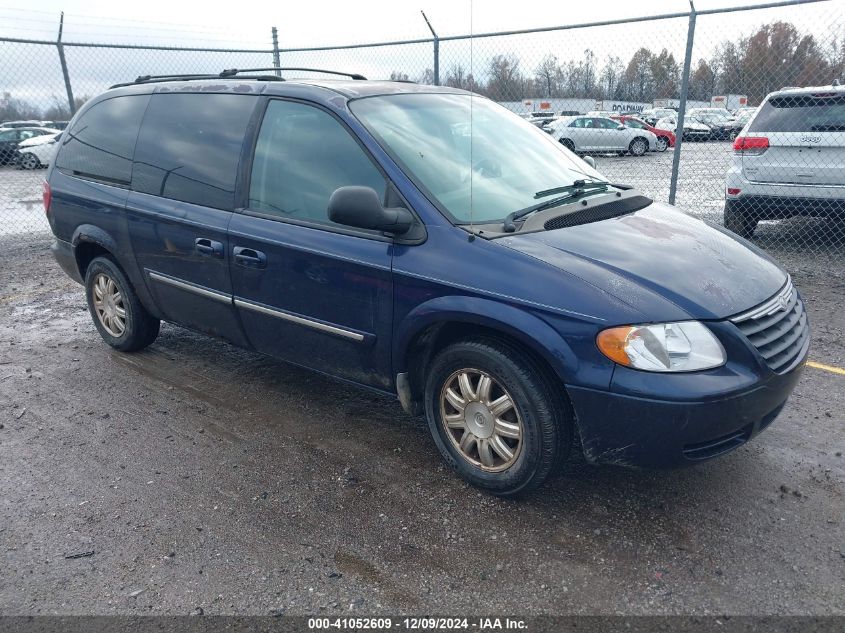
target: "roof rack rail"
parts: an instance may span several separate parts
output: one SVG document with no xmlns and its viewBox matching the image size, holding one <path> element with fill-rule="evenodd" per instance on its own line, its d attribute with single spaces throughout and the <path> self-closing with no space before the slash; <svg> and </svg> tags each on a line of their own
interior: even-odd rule
<svg viewBox="0 0 845 633">
<path fill-rule="evenodd" d="M 241 75 L 241 73 L 253 73 L 270 71 L 274 72 L 287 71 L 294 71 L 315 72 L 348 77 L 354 80 L 366 80 L 365 76 L 355 73 L 350 73 L 321 69 L 293 67 L 267 67 L 263 68 L 237 69 L 226 69 L 219 73 L 201 74 L 183 74 L 149 75 L 138 76 L 134 81 L 115 84 L 109 87 L 110 89 L 140 84 L 149 83 L 169 82 L 234 78 L 251 79 L 262 81 L 284 81 L 283 77 L 276 75 Z"/>
<path fill-rule="evenodd" d="M 164 75 L 156 76 L 150 75 L 140 76 L 133 81 L 115 84 L 108 87 L 111 89 L 136 85 L 151 83 L 164 83 L 169 82 L 192 81 L 222 79 L 219 74 L 188 74 L 184 75 Z M 250 75 L 239 78 L 261 81 L 284 81 L 284 79 L 275 75 Z"/>
<path fill-rule="evenodd" d="M 234 68 L 225 70 L 220 73 L 220 78 L 229 77 L 233 77 L 245 72 L 286 71 L 294 71 L 315 72 L 348 77 L 354 80 L 366 80 L 367 78 L 360 74 L 313 68 L 293 67 L 266 67 L 264 68 L 236 69 Z"/>
</svg>

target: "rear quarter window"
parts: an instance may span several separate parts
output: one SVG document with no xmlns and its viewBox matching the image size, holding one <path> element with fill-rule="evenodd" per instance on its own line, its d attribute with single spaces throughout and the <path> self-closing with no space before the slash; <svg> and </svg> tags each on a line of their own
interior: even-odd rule
<svg viewBox="0 0 845 633">
<path fill-rule="evenodd" d="M 132 190 L 185 202 L 227 210 L 233 209 L 238 166 L 247 126 L 258 99 L 253 95 L 188 93 L 190 94 L 157 94 L 153 95 L 143 123 L 137 145 L 132 175 Z"/>
<path fill-rule="evenodd" d="M 96 103 L 86 110 L 63 137 L 61 147 L 55 162 L 58 169 L 73 175 L 123 187 L 129 187 L 131 175 L 133 153 L 141 122 L 149 100 L 149 95 L 128 95 L 110 98 Z"/>
<path fill-rule="evenodd" d="M 838 132 L 845 131 L 845 94 L 828 97 L 822 97 L 807 94 L 774 97 L 762 104 L 758 113 L 749 127 L 749 132 Z"/>
</svg>

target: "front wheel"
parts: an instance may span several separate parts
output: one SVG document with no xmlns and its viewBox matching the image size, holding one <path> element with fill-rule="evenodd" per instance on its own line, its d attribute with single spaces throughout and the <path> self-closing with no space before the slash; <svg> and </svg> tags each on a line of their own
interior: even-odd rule
<svg viewBox="0 0 845 633">
<path fill-rule="evenodd" d="M 512 496 L 527 492 L 543 482 L 555 466 L 568 453 L 572 432 L 572 421 L 561 401 L 561 385 L 554 389 L 542 370 L 532 360 L 517 349 L 500 341 L 480 339 L 454 343 L 437 354 L 429 369 L 425 391 L 426 414 L 431 434 L 443 458 L 469 483 L 499 496 Z"/>
<path fill-rule="evenodd" d="M 640 137 L 636 137 L 638 138 L 633 139 L 629 145 L 629 151 L 631 155 L 639 157 L 644 155 L 648 149 L 648 144 L 646 140 Z"/>
<path fill-rule="evenodd" d="M 85 280 L 86 295 L 89 311 L 96 328 L 105 342 L 114 348 L 126 352 L 137 351 L 151 344 L 159 333 L 160 321 L 151 315 L 142 305 L 129 281 L 121 269 L 111 258 L 102 256 L 94 259 L 87 268 Z"/>
<path fill-rule="evenodd" d="M 664 152 L 668 149 L 669 143 L 666 137 L 661 136 L 657 137 L 656 146 L 658 152 Z"/>
</svg>

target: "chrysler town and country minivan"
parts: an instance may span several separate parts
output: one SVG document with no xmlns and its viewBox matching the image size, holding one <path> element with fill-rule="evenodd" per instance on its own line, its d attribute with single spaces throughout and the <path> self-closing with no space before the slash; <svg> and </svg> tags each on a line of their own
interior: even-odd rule
<svg viewBox="0 0 845 633">
<path fill-rule="evenodd" d="M 534 488 L 573 451 L 582 451 L 588 462 L 650 467 L 691 465 L 735 449 L 765 428 L 780 413 L 802 370 L 809 345 L 807 316 L 789 276 L 764 254 L 726 230 L 689 217 L 625 185 L 612 183 L 545 133 L 487 98 L 450 88 L 364 80 L 283 80 L 260 69 L 211 76 L 143 77 L 93 98 L 76 114 L 49 169 L 44 194 L 57 260 L 69 275 L 83 284 L 93 322 L 106 344 L 128 353 L 153 343 L 163 319 L 370 389 L 396 395 L 407 412 L 424 415 L 442 457 L 471 483 L 496 494 L 512 495 Z"/>
</svg>

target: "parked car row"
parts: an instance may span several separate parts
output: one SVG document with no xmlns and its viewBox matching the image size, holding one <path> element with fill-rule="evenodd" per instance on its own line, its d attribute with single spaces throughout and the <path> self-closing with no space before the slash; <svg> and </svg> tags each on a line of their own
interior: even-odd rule
<svg viewBox="0 0 845 633">
<path fill-rule="evenodd" d="M 7 128 L 43 127 L 47 127 L 53 129 L 61 130 L 65 129 L 69 122 L 67 121 L 55 121 L 33 120 L 12 120 L 8 121 L 0 122 L 0 129 Z"/>
<path fill-rule="evenodd" d="M 16 164 L 29 169 L 47 165 L 55 152 L 55 139 L 61 132 L 57 129 L 39 126 L 19 127 L 0 128 L 0 165 Z M 49 146 L 41 149 L 42 144 Z M 26 161 L 22 159 L 26 156 Z"/>
</svg>

